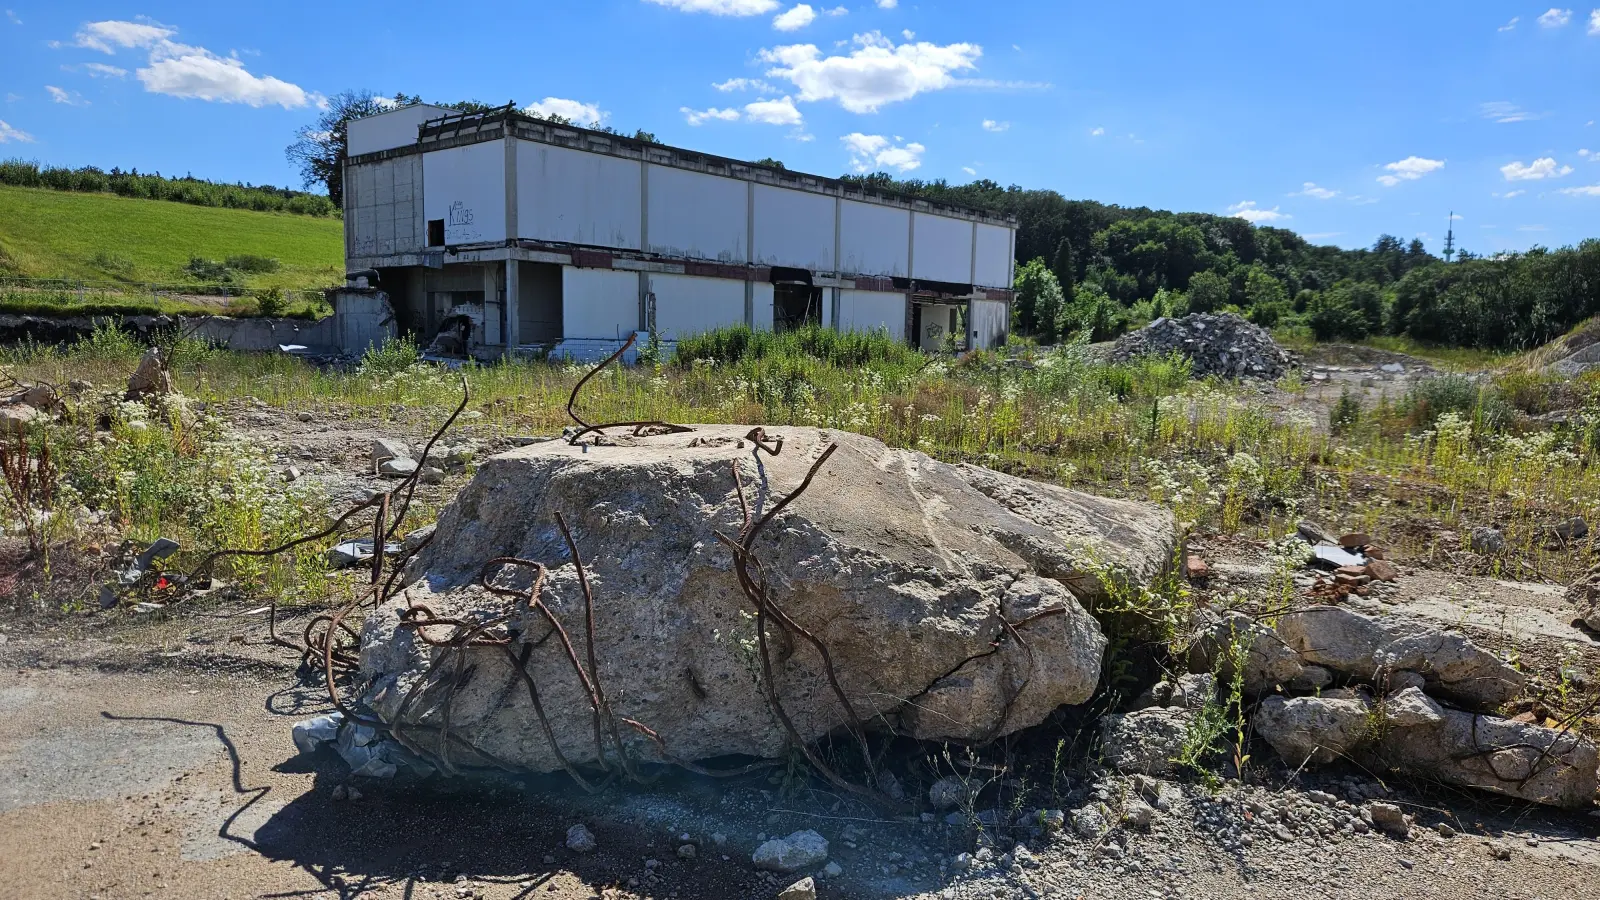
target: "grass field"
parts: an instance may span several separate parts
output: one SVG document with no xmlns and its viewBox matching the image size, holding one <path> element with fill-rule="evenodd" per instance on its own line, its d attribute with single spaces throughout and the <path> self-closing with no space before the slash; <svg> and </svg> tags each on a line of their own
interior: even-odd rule
<svg viewBox="0 0 1600 900">
<path fill-rule="evenodd" d="M 276 259 L 281 266 L 275 272 L 235 276 L 245 289 L 311 289 L 337 283 L 343 270 L 342 220 L 327 218 L 196 206 L 99 194 L 78 194 L 39 189 L 0 187 L 0 275 L 104 281 L 181 283 L 188 280 L 184 268 L 192 256 L 221 260 L 240 253 Z"/>
</svg>

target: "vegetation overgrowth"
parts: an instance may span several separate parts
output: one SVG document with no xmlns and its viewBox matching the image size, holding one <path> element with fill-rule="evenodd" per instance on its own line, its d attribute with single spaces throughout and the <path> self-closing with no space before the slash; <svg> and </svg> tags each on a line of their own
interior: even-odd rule
<svg viewBox="0 0 1600 900">
<path fill-rule="evenodd" d="M 79 194 L 39 189 L 0 186 L 0 275 L 138 284 L 152 282 L 168 285 L 214 285 L 219 281 L 231 281 L 240 293 L 317 288 L 338 283 L 343 273 L 342 223 L 337 219 L 182 205 L 103 194 Z"/>
<path fill-rule="evenodd" d="M 1264 327 L 1294 329 L 1322 340 L 1357 340 L 1373 336 L 1400 336 L 1428 344 L 1524 350 L 1541 345 L 1600 311 L 1600 239 L 1554 250 L 1543 247 L 1485 258 L 1465 250 L 1448 262 L 1431 255 L 1421 241 L 1383 235 L 1367 250 L 1313 244 L 1290 230 L 1256 226 L 1238 217 L 1121 207 L 982 180 L 965 185 L 897 179 L 880 173 L 845 178 L 863 186 L 1008 214 L 1019 219 L 1016 254 L 1019 271 L 1015 324 L 1020 331 L 1050 340 L 1083 330 L 1102 341 L 1163 315 L 1236 310 Z"/>
<path fill-rule="evenodd" d="M 339 214 L 339 208 L 324 195 L 265 185 L 219 183 L 187 176 L 177 177 L 112 168 L 109 172 L 90 165 L 74 169 L 14 158 L 0 161 L 0 185 L 84 193 L 108 193 L 130 198 L 175 202 L 201 206 L 329 217 Z"/>
<path fill-rule="evenodd" d="M 1291 403 L 1267 404 L 1255 386 L 1191 380 L 1185 360 L 1152 357 L 1123 364 L 1096 363 L 1079 344 L 1034 353 L 1015 360 L 980 352 L 959 359 L 928 357 L 873 336 L 830 343 L 818 333 L 762 337 L 731 330 L 680 343 L 675 358 L 629 369 L 613 368 L 592 379 L 578 402 L 587 419 L 813 425 L 861 432 L 950 461 L 970 461 L 1034 478 L 1163 504 L 1196 528 L 1264 542 L 1280 539 L 1304 516 L 1386 536 L 1395 550 L 1423 558 L 1438 551 L 1439 531 L 1499 521 L 1516 556 L 1548 578 L 1569 577 L 1587 563 L 1580 551 L 1547 544 L 1549 526 L 1576 514 L 1600 522 L 1600 377 L 1574 381 L 1522 374 L 1486 381 L 1446 375 L 1364 406 L 1353 397 L 1321 421 Z M 175 366 L 179 388 L 199 401 L 219 404 L 247 396 L 284 409 L 336 408 L 352 414 L 424 423 L 440 420 L 459 399 L 457 375 L 420 361 L 415 345 L 399 342 L 373 351 L 354 372 L 321 371 L 289 357 L 211 351 L 186 354 Z M 140 452 L 160 456 L 153 482 L 144 470 L 156 458 L 121 460 L 115 447 L 102 448 L 74 467 L 75 489 L 145 535 L 180 526 L 201 537 L 220 534 L 183 492 L 132 490 L 126 484 L 201 484 L 202 449 L 220 439 L 202 429 L 180 433 L 165 421 L 135 425 L 111 433 L 119 443 L 138 433 Z M 553 433 L 566 424 L 567 394 L 590 367 L 556 362 L 520 362 L 464 368 L 473 398 L 466 422 L 494 433 Z M 69 348 L 13 348 L 0 358 L 21 379 L 116 383 L 132 369 L 140 348 L 109 330 Z M 1524 429 L 1520 414 L 1545 392 L 1560 389 L 1578 406 L 1567 423 L 1552 430 Z M 230 539 L 264 547 L 293 515 L 264 513 L 260 523 L 228 524 Z M 241 461 L 229 470 L 256 480 L 227 489 L 232 497 L 256 497 L 268 472 L 256 462 Z M 1300 387 L 1291 379 L 1282 385 L 1289 399 Z"/>
</svg>

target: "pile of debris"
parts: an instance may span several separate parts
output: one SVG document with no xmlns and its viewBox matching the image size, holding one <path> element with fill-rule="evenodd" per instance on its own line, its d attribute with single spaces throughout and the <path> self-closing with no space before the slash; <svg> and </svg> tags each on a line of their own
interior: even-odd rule
<svg viewBox="0 0 1600 900">
<path fill-rule="evenodd" d="M 1218 376 L 1231 379 L 1246 378 L 1273 380 L 1279 378 L 1296 365 L 1294 357 L 1278 345 L 1266 331 L 1233 314 L 1216 315 L 1199 313 L 1177 319 L 1162 317 L 1143 328 L 1125 335 L 1116 341 L 1108 354 L 1112 362 L 1123 362 L 1146 355 L 1164 356 L 1178 354 L 1192 360 L 1192 373 L 1195 377 Z"/>
<path fill-rule="evenodd" d="M 747 425 L 618 429 L 597 438 L 541 442 L 489 458 L 440 517 L 432 540 L 406 570 L 404 589 L 366 618 L 360 649 L 361 707 L 441 768 L 493 761 L 522 770 L 553 771 L 695 761 L 735 755 L 773 759 L 832 734 L 866 735 L 862 727 L 875 722 L 917 739 L 983 743 L 1039 723 L 1059 706 L 1087 701 L 1099 682 L 1106 639 L 1085 606 L 1105 598 L 1111 587 L 1137 588 L 1163 576 L 1173 558 L 1178 535 L 1172 514 L 1152 505 L 1095 497 L 967 465 L 950 465 L 858 435 L 795 426 L 771 437 Z"/>
<path fill-rule="evenodd" d="M 1170 773 L 1200 707 L 1216 701 L 1216 678 L 1228 683 L 1238 673 L 1246 696 L 1259 700 L 1250 721 L 1254 730 L 1291 768 L 1324 765 L 1345 757 L 1373 770 L 1392 770 L 1554 806 L 1577 809 L 1593 803 L 1600 751 L 1574 729 L 1497 716 L 1493 712 L 1522 693 L 1527 677 L 1462 635 L 1392 619 L 1372 618 L 1335 606 L 1313 606 L 1280 614 L 1272 626 L 1237 612 L 1197 611 L 1187 661 L 1194 675 L 1148 695 L 1148 707 L 1110 718 L 1105 727 L 1106 755 L 1122 772 Z"/>
</svg>

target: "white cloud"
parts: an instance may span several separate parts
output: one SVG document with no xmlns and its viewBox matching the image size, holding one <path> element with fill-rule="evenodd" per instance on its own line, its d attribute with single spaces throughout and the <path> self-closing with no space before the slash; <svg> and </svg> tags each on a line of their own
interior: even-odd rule
<svg viewBox="0 0 1600 900">
<path fill-rule="evenodd" d="M 1538 16 L 1538 23 L 1544 28 L 1560 28 L 1565 26 L 1571 21 L 1572 9 L 1553 8 Z"/>
<path fill-rule="evenodd" d="M 775 30 L 787 32 L 799 30 L 813 23 L 817 16 L 816 12 L 809 4 L 799 4 L 773 18 L 772 26 Z"/>
<path fill-rule="evenodd" d="M 858 174 L 880 169 L 894 168 L 902 173 L 917 169 L 921 164 L 921 157 L 926 148 L 921 143 L 911 142 L 898 146 L 888 138 L 880 135 L 868 135 L 857 132 L 840 138 L 848 149 L 851 157 L 850 165 Z"/>
<path fill-rule="evenodd" d="M 1404 181 L 1418 180 L 1425 175 L 1444 167 L 1446 161 L 1429 159 L 1412 156 L 1383 166 L 1392 174 L 1378 176 L 1377 181 L 1387 187 L 1393 187 Z"/>
<path fill-rule="evenodd" d="M 916 38 L 916 32 L 909 29 L 904 29 L 901 33 L 905 41 L 914 41 Z"/>
<path fill-rule="evenodd" d="M 113 55 L 117 48 L 155 48 L 165 43 L 177 33 L 175 29 L 152 22 L 136 22 L 110 20 L 85 24 L 75 35 L 75 46 L 96 50 Z"/>
<path fill-rule="evenodd" d="M 746 105 L 744 109 L 749 121 L 777 125 L 791 125 L 798 126 L 803 124 L 803 116 L 795 106 L 791 97 L 786 96 L 778 100 L 760 100 Z"/>
<path fill-rule="evenodd" d="M 1288 196 L 1307 196 L 1324 200 L 1331 199 L 1339 195 L 1339 191 L 1321 187 L 1312 182 L 1305 182 L 1301 191 L 1292 193 Z"/>
<path fill-rule="evenodd" d="M 738 17 L 762 15 L 777 9 L 779 5 L 779 0 L 649 0 L 649 2 L 690 13 L 707 13 L 720 16 L 734 16 Z"/>
<path fill-rule="evenodd" d="M 6 9 L 5 14 L 7 18 L 11 23 L 19 26 L 23 24 L 22 20 L 17 15 L 12 9 Z"/>
<path fill-rule="evenodd" d="M 848 15 L 849 11 L 847 7 L 841 6 L 837 6 L 830 9 L 821 10 L 819 14 L 830 17 L 838 17 Z"/>
<path fill-rule="evenodd" d="M 954 72 L 975 69 L 983 48 L 966 42 L 941 46 L 926 42 L 897 45 L 878 31 L 853 36 L 854 49 L 847 55 L 824 56 L 814 44 L 792 45 L 760 50 L 759 59 L 774 66 L 765 73 L 770 77 L 785 79 L 799 88 L 799 101 L 808 102 L 835 99 L 848 111 L 859 113 L 876 112 L 883 105 L 909 99 L 920 93 L 944 89 L 956 84 Z"/>
<path fill-rule="evenodd" d="M 1560 189 L 1558 193 L 1574 196 L 1581 196 L 1600 197 L 1600 184 L 1572 187 Z M 3 131 L 4 123 L 0 123 L 0 136 L 3 136 Z"/>
<path fill-rule="evenodd" d="M 755 91 L 763 93 L 778 93 L 779 89 L 767 82 L 759 79 L 733 78 L 726 81 L 711 85 L 717 90 L 721 92 Z"/>
<path fill-rule="evenodd" d="M 1573 169 L 1569 166 L 1560 166 L 1552 157 L 1538 158 L 1533 163 L 1525 165 L 1519 161 L 1515 161 L 1499 168 L 1507 181 L 1540 180 L 1547 178 L 1557 178 L 1571 173 Z"/>
<path fill-rule="evenodd" d="M 1577 151 L 1577 155 L 1582 159 L 1586 159 L 1592 162 L 1600 162 L 1600 154 L 1586 149 L 1581 149 Z"/>
<path fill-rule="evenodd" d="M 1292 216 L 1280 212 L 1280 208 L 1275 206 L 1271 209 L 1260 209 L 1255 201 L 1242 201 L 1227 208 L 1228 213 L 1233 217 L 1241 218 L 1252 223 L 1271 222 L 1292 218 Z"/>
<path fill-rule="evenodd" d="M 1106 133 L 1104 127 L 1096 127 L 1090 130 L 1091 136 L 1102 136 Z"/>
<path fill-rule="evenodd" d="M 963 172 L 970 176 L 974 176 L 974 177 L 978 174 L 976 169 L 969 166 L 965 166 L 961 168 Z"/>
<path fill-rule="evenodd" d="M 608 115 L 594 104 L 563 98 L 547 97 L 542 100 L 525 106 L 525 111 L 542 117 L 558 116 L 580 126 L 602 124 Z"/>
<path fill-rule="evenodd" d="M 876 5 L 882 9 L 895 9 L 898 5 L 898 0 L 876 0 Z"/>
<path fill-rule="evenodd" d="M 1011 126 L 1011 122 L 1000 122 L 990 119 L 986 119 L 982 121 L 982 128 L 986 131 L 994 133 L 999 133 L 1007 131 Z"/>
<path fill-rule="evenodd" d="M 24 99 L 22 95 L 12 92 L 8 92 L 5 97 L 7 103 L 15 102 L 19 100 Z"/>
<path fill-rule="evenodd" d="M 236 57 L 222 57 L 204 48 L 174 42 L 177 29 L 151 21 L 108 20 L 84 24 L 75 35 L 74 46 L 114 54 L 121 49 L 139 49 L 148 51 L 148 64 L 135 72 L 146 91 L 182 98 L 244 104 L 256 107 L 276 105 L 289 109 L 326 103 L 320 95 L 274 77 L 253 75 Z M 99 68 L 100 74 L 112 75 L 126 72 L 112 65 Z"/>
<path fill-rule="evenodd" d="M 88 105 L 88 101 L 84 100 L 76 91 L 69 91 L 53 85 L 45 85 L 46 89 L 54 103 L 75 106 Z"/>
<path fill-rule="evenodd" d="M 86 63 L 81 67 L 92 77 L 124 78 L 127 74 L 127 70 L 119 67 L 101 63 Z"/>
<path fill-rule="evenodd" d="M 1600 7 L 1591 11 L 1589 20 L 1588 33 L 1591 36 L 1600 36 Z"/>
<path fill-rule="evenodd" d="M 1526 192 L 1523 188 L 1502 193 L 1493 192 L 1491 196 L 1502 199 L 1510 199 L 1525 194 Z"/>
<path fill-rule="evenodd" d="M 687 124 L 694 126 L 698 126 L 709 120 L 724 121 L 738 121 L 741 116 L 739 111 L 733 108 L 719 109 L 714 107 L 699 111 L 686 107 L 681 107 L 680 112 L 684 113 Z"/>
<path fill-rule="evenodd" d="M 25 143 L 31 143 L 35 139 L 29 134 L 13 127 L 4 121 L 0 119 L 0 143 L 14 142 Z"/>
<path fill-rule="evenodd" d="M 1514 30 L 1520 20 L 1520 17 L 1514 16 L 1504 25 L 1496 29 L 1500 32 L 1505 32 Z"/>
<path fill-rule="evenodd" d="M 1482 117 L 1500 123 L 1512 123 L 1542 119 L 1547 117 L 1549 113 L 1537 113 L 1522 109 L 1515 104 L 1505 101 L 1495 101 L 1480 104 L 1480 113 Z"/>
<path fill-rule="evenodd" d="M 1518 231 L 1529 232 L 1541 232 L 1547 230 L 1547 226 L 1540 224 L 1535 224 L 1533 225 L 1524 225 L 1516 227 Z"/>
</svg>

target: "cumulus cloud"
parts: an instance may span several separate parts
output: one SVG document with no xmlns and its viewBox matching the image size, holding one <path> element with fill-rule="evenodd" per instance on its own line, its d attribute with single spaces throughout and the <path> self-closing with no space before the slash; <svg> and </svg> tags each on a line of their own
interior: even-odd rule
<svg viewBox="0 0 1600 900">
<path fill-rule="evenodd" d="M 30 134 L 15 128 L 4 121 L 0 119 L 0 143 L 16 142 L 21 143 L 30 143 L 35 140 Z"/>
<path fill-rule="evenodd" d="M 121 50 L 136 49 L 148 52 L 147 65 L 135 71 L 146 91 L 182 98 L 244 104 L 255 107 L 274 105 L 289 109 L 322 104 L 326 101 L 318 94 L 272 76 L 258 76 L 248 71 L 237 57 L 223 57 L 204 48 L 176 42 L 177 29 L 152 21 L 108 20 L 84 24 L 75 34 L 73 46 L 113 55 Z M 120 76 L 126 71 L 114 66 L 99 66 L 98 74 Z"/>
<path fill-rule="evenodd" d="M 1327 200 L 1338 196 L 1339 191 L 1321 187 L 1312 182 L 1305 182 L 1301 191 L 1290 194 L 1290 196 L 1308 196 L 1316 199 Z"/>
<path fill-rule="evenodd" d="M 597 125 L 603 123 L 608 114 L 594 104 L 575 100 L 553 97 L 547 97 L 537 102 L 528 104 L 525 108 L 526 112 L 545 118 L 558 117 L 579 125 Z"/>
<path fill-rule="evenodd" d="M 776 125 L 791 125 L 798 126 L 803 124 L 803 116 L 795 106 L 792 97 L 786 96 L 777 100 L 762 99 L 748 104 L 744 108 L 745 114 L 750 121 Z"/>
<path fill-rule="evenodd" d="M 1106 133 L 1104 127 L 1096 127 L 1090 130 L 1091 136 L 1102 136 Z"/>
<path fill-rule="evenodd" d="M 879 169 L 895 168 L 902 173 L 917 169 L 921 164 L 921 157 L 926 148 L 922 144 L 914 142 L 899 144 L 882 135 L 868 135 L 857 132 L 840 138 L 849 151 L 851 168 L 860 174 Z"/>
<path fill-rule="evenodd" d="M 1445 166 L 1445 161 L 1412 156 L 1405 159 L 1387 164 L 1383 167 L 1391 174 L 1378 176 L 1377 181 L 1387 187 L 1393 187 L 1404 181 L 1414 181 Z"/>
<path fill-rule="evenodd" d="M 779 0 L 648 0 L 648 2 L 690 13 L 708 13 L 713 15 L 741 17 L 761 15 L 771 12 L 779 7 Z"/>
<path fill-rule="evenodd" d="M 974 177 L 978 174 L 976 169 L 972 167 L 968 166 L 963 166 L 962 171 L 968 175 Z"/>
<path fill-rule="evenodd" d="M 81 68 L 92 77 L 124 78 L 127 74 L 127 70 L 119 67 L 101 63 L 86 63 Z"/>
<path fill-rule="evenodd" d="M 1505 32 L 1514 30 L 1520 20 L 1520 17 L 1514 16 L 1504 25 L 1496 29 L 1500 32 Z"/>
<path fill-rule="evenodd" d="M 846 55 L 825 55 L 813 44 L 783 46 L 761 50 L 757 58 L 773 67 L 766 71 L 767 77 L 789 81 L 798 89 L 801 102 L 837 100 L 847 111 L 870 114 L 887 104 L 909 99 L 920 93 L 945 89 L 956 83 L 955 72 L 975 69 L 983 50 L 979 45 L 962 43 L 941 46 L 927 42 L 897 44 L 877 31 L 853 36 L 854 49 Z"/>
<path fill-rule="evenodd" d="M 1011 122 L 1001 122 L 991 119 L 986 119 L 982 121 L 982 128 L 986 131 L 996 133 L 1006 132 L 1011 126 Z"/>
<path fill-rule="evenodd" d="M 1581 158 L 1593 162 L 1600 162 L 1600 153 L 1595 152 L 1587 149 L 1579 149 L 1576 154 Z"/>
<path fill-rule="evenodd" d="M 786 32 L 799 30 L 813 23 L 817 17 L 816 11 L 809 4 L 799 4 L 773 18 L 772 24 L 774 29 Z"/>
<path fill-rule="evenodd" d="M 898 0 L 876 0 L 876 5 L 882 9 L 895 9 L 898 5 Z"/>
<path fill-rule="evenodd" d="M 1499 168 L 1507 181 L 1542 180 L 1546 178 L 1557 178 L 1569 174 L 1573 171 L 1572 167 L 1559 165 L 1553 158 L 1545 157 L 1526 165 L 1519 161 L 1515 161 Z"/>
<path fill-rule="evenodd" d="M 687 124 L 697 127 L 707 121 L 738 121 L 741 116 L 739 111 L 733 108 L 719 109 L 714 107 L 698 111 L 688 107 L 681 107 L 680 112 L 684 113 Z"/>
<path fill-rule="evenodd" d="M 1515 104 L 1503 100 L 1480 104 L 1480 113 L 1482 117 L 1499 123 L 1512 123 L 1537 120 L 1547 117 L 1549 113 L 1537 113 L 1522 109 Z"/>
<path fill-rule="evenodd" d="M 1293 218 L 1288 214 L 1281 213 L 1279 206 L 1268 209 L 1259 208 L 1255 201 L 1242 201 L 1227 208 L 1227 212 L 1233 217 L 1241 218 L 1254 224 L 1264 222 L 1268 223 Z"/>
<path fill-rule="evenodd" d="M 1592 36 L 1600 36 L 1600 8 L 1595 8 L 1590 14 L 1588 30 L 1588 34 Z"/>
<path fill-rule="evenodd" d="M 1560 28 L 1568 25 L 1574 12 L 1570 9 L 1552 8 L 1539 16 L 1537 21 L 1543 28 Z"/>
<path fill-rule="evenodd" d="M 1559 193 L 1572 196 L 1579 196 L 1600 197 L 1600 184 L 1580 186 L 1559 189 Z M 0 129 L 3 129 L 5 123 L 0 123 Z"/>
</svg>

